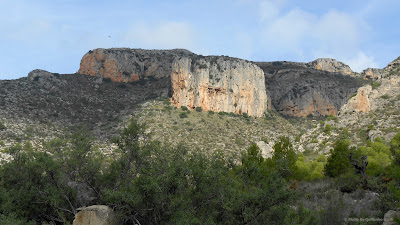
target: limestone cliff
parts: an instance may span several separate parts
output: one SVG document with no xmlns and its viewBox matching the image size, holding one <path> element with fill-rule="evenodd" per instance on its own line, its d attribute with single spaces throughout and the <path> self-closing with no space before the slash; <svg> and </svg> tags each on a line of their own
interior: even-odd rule
<svg viewBox="0 0 400 225">
<path fill-rule="evenodd" d="M 242 60 L 223 57 L 209 56 L 211 57 L 183 57 L 174 61 L 172 68 L 171 83 L 173 94 L 171 100 L 172 104 L 178 107 L 185 106 L 192 108 L 200 107 L 204 110 L 218 112 L 231 112 L 239 114 L 247 114 L 251 116 L 259 117 L 263 116 L 267 109 L 267 96 L 265 88 L 265 80 L 263 71 L 257 66 L 249 62 Z"/>
<path fill-rule="evenodd" d="M 359 88 L 354 96 L 341 108 L 341 112 L 345 113 L 348 112 L 362 112 L 367 113 L 381 107 L 383 101 L 382 97 L 387 98 L 395 97 L 400 95 L 400 57 L 388 64 L 388 66 L 382 69 L 365 69 L 362 73 L 365 79 L 370 79 L 375 81 L 375 84 L 367 85 Z"/>
<path fill-rule="evenodd" d="M 329 72 L 347 74 L 345 75 L 349 75 L 353 74 L 353 72 L 349 66 L 345 64 L 334 59 L 326 58 L 320 58 L 306 64 L 308 67 Z"/>
<path fill-rule="evenodd" d="M 256 64 L 264 70 L 266 81 L 267 94 L 271 99 L 273 107 L 281 114 L 286 116 L 303 117 L 310 115 L 317 116 L 327 116 L 331 114 L 336 114 L 347 101 L 348 97 L 364 84 L 362 80 L 338 73 L 334 73 L 322 70 L 310 68 L 304 63 L 285 62 L 257 62 Z"/>
<path fill-rule="evenodd" d="M 180 56 L 189 56 L 194 54 L 189 51 L 181 49 L 167 50 L 154 50 L 132 49 L 124 48 L 102 49 L 101 48 L 90 51 L 83 56 L 78 73 L 87 75 L 104 77 L 119 82 L 131 82 L 140 80 L 149 77 L 159 78 L 164 77 L 169 77 L 171 73 L 171 66 L 175 57 Z"/>
</svg>

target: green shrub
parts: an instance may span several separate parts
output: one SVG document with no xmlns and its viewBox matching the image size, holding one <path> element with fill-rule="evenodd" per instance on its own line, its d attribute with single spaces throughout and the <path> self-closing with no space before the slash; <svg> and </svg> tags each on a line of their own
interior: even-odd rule
<svg viewBox="0 0 400 225">
<path fill-rule="evenodd" d="M 297 172 L 298 169 L 296 165 L 297 157 L 298 157 L 294 150 L 293 146 L 290 142 L 290 139 L 287 137 L 281 137 L 278 142 L 275 143 L 273 147 L 274 151 L 271 159 L 269 159 L 269 163 L 271 167 L 277 170 L 281 176 L 285 177 L 286 178 L 293 178 Z"/>
<path fill-rule="evenodd" d="M 390 144 L 390 148 L 393 158 L 393 163 L 400 166 L 400 130 L 391 140 Z"/>
<path fill-rule="evenodd" d="M 181 106 L 181 109 L 184 111 L 188 111 L 188 108 L 185 106 Z"/>
<path fill-rule="evenodd" d="M 225 224 L 279 224 L 288 214 L 296 218 L 297 213 L 289 214 L 289 204 L 295 194 L 288 189 L 288 184 L 278 173 L 270 170 L 261 154 L 260 149 L 255 145 L 250 146 L 241 158 L 241 164 L 231 163 L 225 159 L 222 154 L 217 152 L 210 157 L 195 152 L 191 152 L 184 146 L 173 147 L 156 142 L 148 142 L 138 145 L 138 138 L 127 136 L 122 138 L 124 145 L 118 148 L 121 153 L 111 164 L 109 168 L 105 173 L 104 185 L 101 202 L 108 205 L 112 205 L 119 214 L 120 219 L 128 224 L 219 224 L 222 217 Z M 125 132 L 129 134 L 133 132 Z"/>
<path fill-rule="evenodd" d="M 326 134 L 330 135 L 332 130 L 332 126 L 330 124 L 326 124 L 328 125 L 325 125 L 324 130 L 323 130 Z"/>
<path fill-rule="evenodd" d="M 335 144 L 335 145 L 334 149 L 331 149 L 330 153 L 331 153 L 327 160 L 327 162 L 324 169 L 325 176 L 336 177 L 347 172 L 351 171 L 352 167 L 352 166 L 350 162 L 349 156 L 351 149 L 349 148 L 350 144 L 351 143 L 347 140 L 338 140 Z"/>
<path fill-rule="evenodd" d="M 392 160 L 391 155 L 390 148 L 384 144 L 385 143 L 378 141 L 373 142 L 372 144 L 370 141 L 366 147 L 360 147 L 359 149 L 362 155 L 367 155 L 368 157 L 368 165 L 366 169 L 366 173 L 371 176 L 377 176 L 382 174 L 391 163 Z"/>
<path fill-rule="evenodd" d="M 335 120 L 333 121 L 338 122 L 338 119 L 335 115 L 331 114 L 326 118 L 326 122 L 327 121 Z"/>
<path fill-rule="evenodd" d="M 312 161 L 305 162 L 305 158 L 302 154 L 300 155 L 299 155 L 297 160 L 296 163 L 297 169 L 297 173 L 295 176 L 296 179 L 305 180 L 312 180 L 319 179 L 324 177 L 324 170 L 323 172 L 325 162 L 320 159 L 317 158 L 316 160 Z"/>
<path fill-rule="evenodd" d="M 2 123 L 4 122 L 0 121 L 0 130 L 5 130 L 6 128 L 6 126 Z"/>
<path fill-rule="evenodd" d="M 198 112 L 201 112 L 202 110 L 203 109 L 199 106 L 194 109 Z"/>
<path fill-rule="evenodd" d="M 76 194 L 67 184 L 66 175 L 63 171 L 62 164 L 58 162 L 48 153 L 34 150 L 31 145 L 28 143 L 23 146 L 18 144 L 8 149 L 8 153 L 12 155 L 14 159 L 0 166 L 0 219 L 2 222 L 7 221 L 12 221 L 17 224 L 26 221 L 31 221 L 33 225 L 40 221 L 57 221 L 62 222 L 71 221 L 73 217 L 73 212 L 76 206 L 69 204 L 76 202 Z"/>
<path fill-rule="evenodd" d="M 383 95 L 380 97 L 383 99 L 389 99 L 391 97 L 387 94 Z"/>
<path fill-rule="evenodd" d="M 209 110 L 208 113 L 209 115 L 213 115 L 214 113 L 214 111 Z"/>
<path fill-rule="evenodd" d="M 184 112 L 180 112 L 182 113 L 179 113 L 179 117 L 182 118 L 188 118 L 188 113 Z"/>
<path fill-rule="evenodd" d="M 379 88 L 377 87 L 381 86 L 381 83 L 376 81 L 373 82 L 369 85 L 371 85 L 373 90 Z"/>
<path fill-rule="evenodd" d="M 174 108 L 170 105 L 165 105 L 164 108 L 165 111 L 169 112 Z"/>
<path fill-rule="evenodd" d="M 350 193 L 356 191 L 361 185 L 361 181 L 360 176 L 355 175 L 352 171 L 345 172 L 347 173 L 342 174 L 336 178 L 336 182 L 341 192 Z"/>
<path fill-rule="evenodd" d="M 352 94 L 349 96 L 349 100 L 350 99 L 356 96 L 357 94 L 357 92 Z"/>
</svg>

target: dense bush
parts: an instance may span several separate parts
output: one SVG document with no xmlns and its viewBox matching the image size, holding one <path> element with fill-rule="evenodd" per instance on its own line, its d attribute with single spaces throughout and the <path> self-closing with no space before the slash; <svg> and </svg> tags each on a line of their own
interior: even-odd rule
<svg viewBox="0 0 400 225">
<path fill-rule="evenodd" d="M 265 159 L 257 145 L 253 144 L 241 156 L 238 160 L 224 156 L 220 151 L 208 156 L 180 145 L 174 148 L 167 144 L 148 140 L 144 126 L 133 119 L 119 137 L 113 139 L 118 147 L 110 157 L 103 156 L 94 145 L 86 130 L 75 132 L 67 140 L 57 139 L 44 143 L 43 150 L 34 149 L 28 142 L 23 146 L 18 144 L 5 150 L 13 157 L 9 162 L 2 162 L 0 169 L 0 224 L 40 224 L 44 223 L 61 224 L 71 223 L 78 207 L 91 204 L 105 204 L 114 208 L 122 224 L 316 224 L 342 220 L 336 215 L 341 215 L 340 206 L 318 210 L 304 207 L 296 201 L 296 186 L 292 184 L 294 179 L 315 180 L 323 177 L 323 171 L 328 176 L 335 177 L 335 187 L 344 192 L 353 192 L 362 185 L 362 177 L 355 174 L 348 156 L 351 152 L 356 157 L 365 153 L 369 158 L 370 163 L 367 168 L 367 174 L 377 176 L 390 168 L 397 183 L 392 184 L 393 195 L 386 195 L 392 198 L 400 197 L 399 187 L 400 149 L 400 132 L 392 139 L 390 148 L 393 158 L 387 157 L 390 152 L 388 147 L 379 139 L 356 151 L 347 140 L 338 140 L 328 159 L 323 154 L 308 162 L 302 154 L 297 155 L 288 137 L 282 137 L 275 144 L 272 158 Z M 83 193 L 82 186 L 89 190 Z M 392 158 L 394 163 L 388 164 Z"/>
<path fill-rule="evenodd" d="M 76 197 L 76 192 L 67 185 L 61 166 L 49 153 L 34 151 L 29 143 L 23 146 L 18 144 L 9 149 L 8 152 L 14 159 L 9 162 L 3 164 L 0 168 L 0 215 L 1 213 L 0 223 L 5 225 L 6 221 L 18 224 L 18 220 L 22 225 L 28 221 L 34 224 L 44 221 L 60 223 L 64 223 L 72 220 L 75 209 L 74 200 Z"/>
<path fill-rule="evenodd" d="M 378 138 L 373 142 L 368 142 L 366 146 L 359 149 L 362 155 L 364 155 L 368 156 L 368 165 L 366 171 L 367 174 L 371 176 L 377 176 L 383 173 L 386 169 L 391 163 L 392 159 L 391 155 L 390 148 L 385 144 Z"/>
<path fill-rule="evenodd" d="M 203 109 L 199 106 L 194 109 L 198 112 L 201 112 L 202 110 Z"/>
<path fill-rule="evenodd" d="M 44 144 L 44 152 L 33 148 L 28 142 L 25 146 L 17 145 L 6 150 L 14 159 L 0 166 L 0 224 L 40 224 L 44 223 L 63 224 L 71 222 L 78 207 L 90 204 L 105 204 L 114 208 L 122 224 L 280 224 L 284 221 L 289 224 L 298 223 L 310 223 L 315 220 L 309 210 L 301 208 L 295 210 L 289 207 L 293 202 L 295 196 L 293 191 L 289 189 L 286 170 L 293 172 L 290 164 L 296 159 L 292 153 L 293 149 L 287 139 L 283 138 L 277 146 L 272 168 L 261 155 L 260 149 L 255 145 L 250 146 L 242 156 L 240 164 L 218 152 L 208 157 L 203 154 L 192 151 L 183 146 L 172 147 L 159 142 L 149 141 L 144 131 L 145 127 L 133 120 L 124 130 L 119 138 L 113 139 L 119 148 L 107 160 L 98 152 L 85 132 L 75 132 L 68 141 L 56 139 Z M 80 185 L 84 185 L 89 191 L 90 198 L 82 199 Z"/>
<path fill-rule="evenodd" d="M 381 87 L 381 83 L 376 81 L 374 81 L 370 84 L 372 87 L 372 89 L 377 89 L 380 85 Z"/>
<path fill-rule="evenodd" d="M 304 155 L 300 154 L 296 162 L 297 171 L 296 178 L 302 180 L 312 180 L 319 179 L 324 177 L 324 166 L 326 162 L 326 157 L 323 155 L 319 155 L 315 160 L 306 162 L 305 159 Z"/>
<path fill-rule="evenodd" d="M 324 132 L 329 135 L 330 135 L 330 134 L 332 130 L 332 126 L 330 124 L 326 124 L 324 128 Z"/>
<path fill-rule="evenodd" d="M 287 137 L 281 137 L 279 141 L 275 143 L 273 147 L 274 151 L 271 159 L 267 160 L 271 168 L 273 168 L 278 171 L 280 175 L 286 178 L 294 178 L 296 175 L 298 169 L 296 163 L 297 159 L 297 155 L 293 148 L 293 146 L 290 142 L 289 138 Z"/>
<path fill-rule="evenodd" d="M 139 221 L 143 224 L 213 224 L 217 223 L 228 224 L 264 224 L 268 222 L 272 224 L 279 224 L 286 216 L 289 211 L 288 203 L 294 197 L 285 180 L 276 172 L 268 167 L 257 146 L 253 144 L 242 157 L 241 165 L 234 164 L 217 153 L 210 157 L 190 151 L 182 146 L 173 148 L 157 142 L 140 143 L 137 135 L 133 135 L 138 124 L 126 129 L 119 143 L 119 149 L 121 153 L 111 165 L 105 176 L 105 186 L 102 192 L 102 203 L 114 206 L 125 224 L 135 224 Z"/>
<path fill-rule="evenodd" d="M 344 174 L 352 170 L 352 166 L 349 158 L 350 152 L 355 150 L 354 148 L 350 149 L 350 142 L 347 140 L 341 140 L 343 139 L 339 140 L 335 143 L 334 149 L 331 149 L 330 153 L 331 153 L 327 160 L 327 162 L 324 168 L 324 172 L 326 176 L 332 177 L 336 177 L 342 174 Z"/>
<path fill-rule="evenodd" d="M 183 112 L 179 113 L 179 117 L 182 118 L 188 118 L 188 112 L 187 114 L 188 110 L 187 112 Z"/>
</svg>

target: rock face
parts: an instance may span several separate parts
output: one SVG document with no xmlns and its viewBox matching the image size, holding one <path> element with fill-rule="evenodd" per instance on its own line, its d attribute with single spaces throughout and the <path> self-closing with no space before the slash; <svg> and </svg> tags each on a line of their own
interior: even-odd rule
<svg viewBox="0 0 400 225">
<path fill-rule="evenodd" d="M 382 96 L 386 96 L 383 98 L 390 98 L 397 97 L 400 92 L 400 60 L 399 58 L 388 64 L 388 66 L 383 69 L 368 69 L 363 71 L 364 78 L 369 72 L 369 78 L 365 79 L 371 79 L 375 81 L 375 83 L 380 85 L 372 87 L 371 85 L 367 85 L 359 88 L 356 93 L 356 95 L 349 99 L 348 103 L 347 103 L 341 108 L 341 112 L 362 112 L 367 113 L 374 110 L 382 107 L 382 103 L 383 101 Z"/>
<path fill-rule="evenodd" d="M 353 97 L 349 99 L 348 103 L 347 103 L 342 107 L 341 111 L 344 112 L 352 111 L 355 112 L 365 112 L 367 113 L 371 111 L 371 103 L 370 96 L 372 92 L 372 86 L 368 85 L 358 89 L 357 94 Z"/>
<path fill-rule="evenodd" d="M 398 57 L 398 58 L 394 60 L 390 63 L 388 65 L 385 69 L 384 67 L 384 70 L 389 72 L 390 74 L 390 71 L 394 71 L 394 73 L 398 72 L 396 73 L 400 72 L 400 57 Z"/>
<path fill-rule="evenodd" d="M 353 72 L 349 66 L 345 64 L 334 59 L 326 58 L 320 58 L 318 59 L 308 63 L 307 64 L 308 67 L 329 72 L 338 73 L 340 73 L 348 75 L 352 74 Z"/>
<path fill-rule="evenodd" d="M 167 50 L 148 50 L 138 49 L 116 48 L 114 49 L 97 49 L 90 51 L 83 56 L 78 73 L 94 76 L 109 78 L 113 81 L 122 82 L 131 82 L 140 80 L 151 77 L 156 78 L 169 77 L 171 73 L 171 66 L 175 57 L 180 56 L 189 56 L 194 54 L 189 51 L 181 49 Z"/>
<path fill-rule="evenodd" d="M 361 75 L 364 79 L 369 80 L 378 80 L 382 78 L 383 74 L 384 71 L 382 69 L 372 68 L 368 68 L 361 72 Z"/>
<path fill-rule="evenodd" d="M 263 71 L 257 66 L 249 62 L 242 60 L 223 57 L 209 56 L 211 57 L 183 57 L 174 61 L 172 68 L 171 81 L 172 90 L 173 94 L 171 100 L 172 104 L 177 107 L 186 106 L 190 108 L 200 107 L 204 110 L 218 112 L 232 112 L 238 114 L 247 114 L 251 116 L 260 117 L 264 115 L 267 109 L 267 97 L 265 87 L 265 80 Z"/>
<path fill-rule="evenodd" d="M 65 85 L 66 83 L 66 81 L 59 79 L 60 75 L 58 74 L 51 73 L 47 71 L 39 69 L 37 69 L 30 72 L 29 72 L 28 76 L 28 80 L 34 82 L 47 89 L 52 87 L 54 86 Z"/>
<path fill-rule="evenodd" d="M 257 62 L 256 64 L 264 70 L 266 81 L 267 94 L 271 98 L 273 107 L 281 114 L 286 116 L 303 117 L 310 115 L 317 116 L 327 116 L 331 114 L 336 114 L 347 101 L 349 96 L 357 91 L 364 83 L 361 79 L 357 79 L 349 76 L 310 68 L 306 64 L 289 62 Z"/>
<path fill-rule="evenodd" d="M 399 224 L 393 220 L 395 219 L 393 218 L 397 218 L 400 219 L 400 209 L 396 209 L 398 210 L 389 210 L 389 211 L 385 213 L 384 218 L 384 223 L 383 221 L 382 225 L 394 225 Z"/>
<path fill-rule="evenodd" d="M 94 205 L 92 206 L 79 208 L 78 210 L 79 212 L 75 216 L 75 218 L 73 222 L 73 225 L 116 225 L 118 224 L 115 217 L 113 210 L 107 206 L 103 205 Z"/>
</svg>

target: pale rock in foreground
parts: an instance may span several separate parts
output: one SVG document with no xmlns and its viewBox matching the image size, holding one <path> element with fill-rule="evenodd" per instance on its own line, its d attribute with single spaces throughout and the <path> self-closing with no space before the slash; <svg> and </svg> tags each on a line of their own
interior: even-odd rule
<svg viewBox="0 0 400 225">
<path fill-rule="evenodd" d="M 385 213 L 384 217 L 384 221 L 382 225 L 395 225 L 398 223 L 394 222 L 394 218 L 399 218 L 400 220 L 400 210 L 389 210 L 389 211 Z"/>
<path fill-rule="evenodd" d="M 116 225 L 118 224 L 113 211 L 110 207 L 103 205 L 93 205 L 93 206 L 78 208 L 79 212 L 75 215 L 75 218 L 73 222 L 73 225 Z"/>
</svg>

